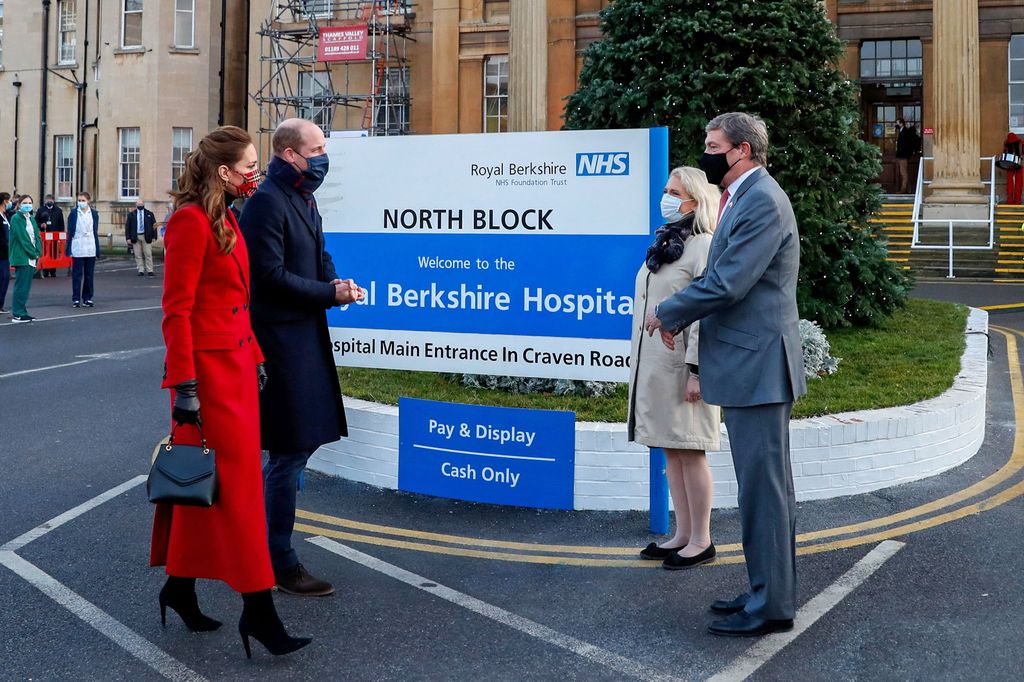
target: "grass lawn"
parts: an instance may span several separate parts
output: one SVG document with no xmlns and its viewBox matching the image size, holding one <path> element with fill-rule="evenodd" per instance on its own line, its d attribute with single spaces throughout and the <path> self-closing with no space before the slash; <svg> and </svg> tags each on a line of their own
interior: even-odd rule
<svg viewBox="0 0 1024 682">
<path fill-rule="evenodd" d="M 835 330 L 827 333 L 834 356 L 841 358 L 838 373 L 808 382 L 808 393 L 794 406 L 794 418 L 907 404 L 937 396 L 950 387 L 960 367 L 960 359 L 965 347 L 964 334 L 967 312 L 966 306 L 912 298 L 905 309 L 898 312 L 880 328 Z M 622 422 L 627 416 L 627 387 L 622 383 L 613 395 L 601 398 L 558 396 L 542 394 L 516 395 L 494 390 L 470 389 L 448 382 L 439 373 L 353 368 L 338 368 L 344 395 L 387 404 L 396 404 L 399 396 L 473 404 L 575 411 L 579 421 Z"/>
</svg>

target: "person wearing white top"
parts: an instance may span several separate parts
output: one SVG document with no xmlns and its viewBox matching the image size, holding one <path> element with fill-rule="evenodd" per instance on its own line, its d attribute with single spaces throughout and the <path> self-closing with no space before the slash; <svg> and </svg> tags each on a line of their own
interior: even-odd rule
<svg viewBox="0 0 1024 682">
<path fill-rule="evenodd" d="M 91 196 L 85 191 L 77 196 L 77 209 L 71 212 L 68 218 L 67 247 L 67 255 L 72 258 L 72 305 L 77 308 L 82 305 L 93 307 L 95 262 L 99 251 L 98 224 L 99 220 L 97 211 L 91 207 Z"/>
</svg>

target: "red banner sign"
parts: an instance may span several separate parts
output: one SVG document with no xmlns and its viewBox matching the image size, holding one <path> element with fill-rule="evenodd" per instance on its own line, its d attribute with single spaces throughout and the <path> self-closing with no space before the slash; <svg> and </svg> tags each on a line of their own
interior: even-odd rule
<svg viewBox="0 0 1024 682">
<path fill-rule="evenodd" d="M 365 60 L 367 56 L 368 25 L 356 25 L 352 26 L 321 28 L 319 34 L 317 58 L 321 62 Z"/>
</svg>

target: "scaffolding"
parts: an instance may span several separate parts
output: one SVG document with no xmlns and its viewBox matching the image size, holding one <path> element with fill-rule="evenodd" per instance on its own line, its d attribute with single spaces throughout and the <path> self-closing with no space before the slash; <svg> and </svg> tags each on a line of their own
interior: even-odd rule
<svg viewBox="0 0 1024 682">
<path fill-rule="evenodd" d="M 342 130 L 363 130 L 369 135 L 408 135 L 410 101 L 408 46 L 414 14 L 411 0 L 272 0 L 270 13 L 257 32 L 260 40 L 260 87 L 251 97 L 259 108 L 259 132 L 261 140 L 286 118 L 299 117 L 314 121 L 327 133 Z M 339 61 L 318 61 L 317 50 L 321 28 L 365 26 L 366 30 L 366 56 L 362 58 Z"/>
</svg>

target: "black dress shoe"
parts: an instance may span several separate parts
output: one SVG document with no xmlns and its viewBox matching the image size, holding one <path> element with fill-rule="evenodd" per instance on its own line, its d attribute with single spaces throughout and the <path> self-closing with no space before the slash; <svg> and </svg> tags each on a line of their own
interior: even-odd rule
<svg viewBox="0 0 1024 682">
<path fill-rule="evenodd" d="M 716 555 L 715 545 L 711 544 L 704 550 L 695 556 L 689 557 L 683 557 L 676 552 L 665 558 L 662 565 L 667 570 L 680 570 L 697 566 L 712 561 Z"/>
<path fill-rule="evenodd" d="M 722 620 L 712 622 L 708 627 L 708 631 L 712 634 L 721 636 L 748 637 L 761 636 L 777 632 L 787 631 L 793 628 L 793 619 L 775 620 L 760 619 L 742 610 Z"/>
<path fill-rule="evenodd" d="M 681 549 L 683 547 L 669 548 L 667 547 L 663 548 L 658 546 L 657 543 L 652 542 L 647 547 L 640 551 L 640 555 L 642 559 L 655 560 L 662 560 Z"/>
<path fill-rule="evenodd" d="M 744 593 L 731 600 L 716 600 L 710 605 L 710 610 L 715 613 L 727 615 L 743 611 L 749 599 L 749 595 Z"/>
</svg>

